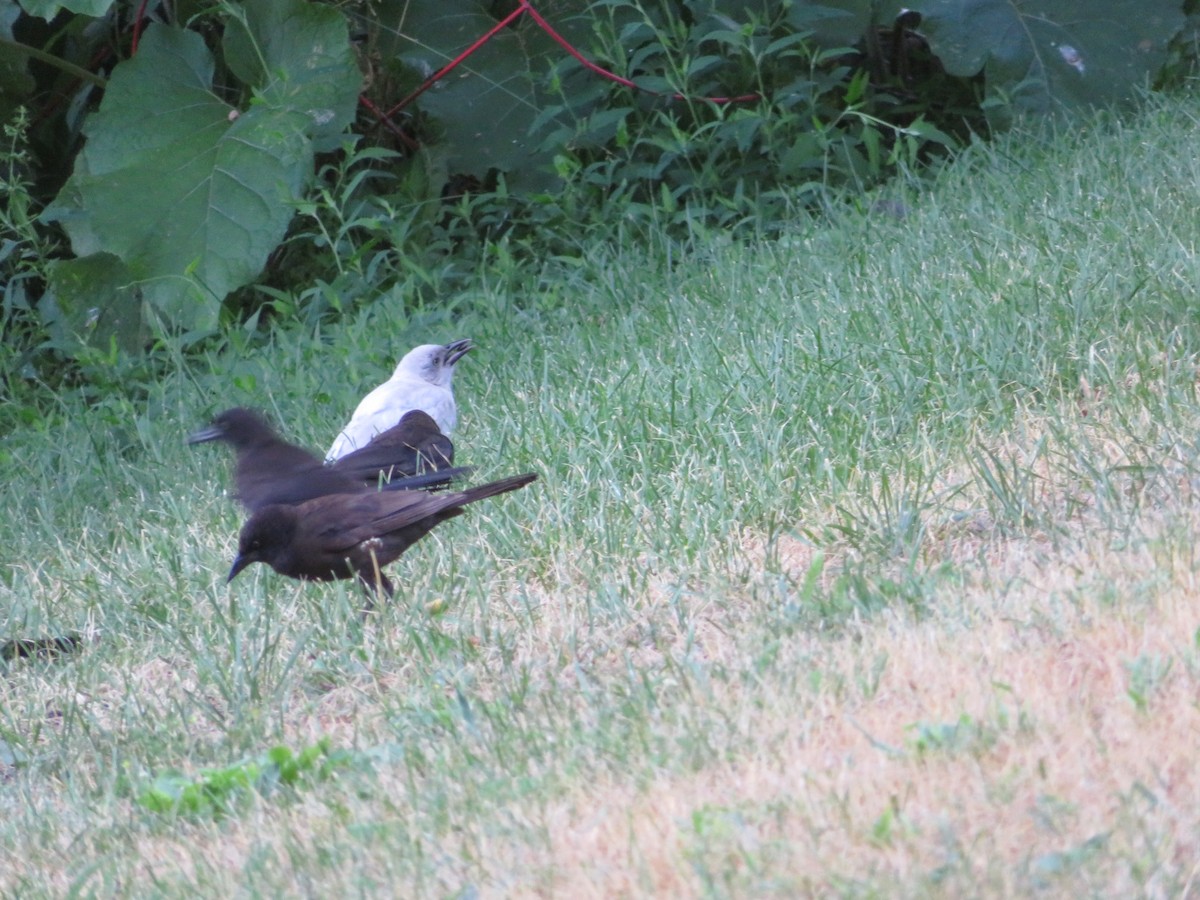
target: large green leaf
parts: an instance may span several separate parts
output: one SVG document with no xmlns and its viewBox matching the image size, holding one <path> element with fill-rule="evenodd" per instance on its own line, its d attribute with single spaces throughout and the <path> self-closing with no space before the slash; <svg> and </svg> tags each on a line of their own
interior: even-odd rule
<svg viewBox="0 0 1200 900">
<path fill-rule="evenodd" d="M 792 26 L 805 31 L 811 30 L 817 43 L 824 48 L 833 47 L 853 46 L 863 40 L 870 30 L 880 26 L 889 26 L 908 4 L 897 0 L 794 0 L 788 11 L 788 21 Z"/>
<path fill-rule="evenodd" d="M 952 75 L 971 76 L 983 70 L 990 94 L 1007 96 L 1017 110 L 1044 113 L 1125 102 L 1156 73 L 1166 59 L 1167 44 L 1184 22 L 1179 0 L 916 0 L 910 5 L 924 16 L 919 29 L 928 38 L 931 48 Z"/>
<path fill-rule="evenodd" d="M 328 11 L 297 0 L 272 0 L 268 13 L 247 14 L 242 38 L 230 38 L 240 70 L 252 75 L 259 89 L 254 102 L 242 112 L 220 100 L 211 90 L 214 62 L 199 34 L 153 25 L 146 31 L 137 56 L 115 68 L 100 109 L 86 126 L 89 141 L 77 159 L 75 173 L 46 215 L 63 223 L 78 256 L 107 251 L 122 260 L 129 274 L 123 302 L 132 307 L 143 298 L 176 327 L 201 331 L 215 326 L 221 301 L 230 291 L 253 280 L 283 235 L 312 168 L 313 137 L 341 129 L 353 113 L 359 76 L 353 65 L 344 23 L 331 20 Z M 253 71 L 244 62 L 256 43 L 266 64 Z M 298 49 L 310 40 L 323 49 Z M 260 34 L 260 26 L 274 30 L 268 38 Z"/>
<path fill-rule="evenodd" d="M 39 309 L 58 349 L 69 349 L 73 343 L 80 340 L 104 347 L 113 339 L 121 349 L 131 353 L 138 351 L 145 343 L 147 332 L 140 293 L 130 287 L 132 279 L 125 264 L 111 253 L 96 253 L 77 259 L 52 261 L 48 264 L 49 282 L 49 299 L 39 304 Z"/>
<path fill-rule="evenodd" d="M 473 53 L 465 62 L 419 97 L 418 107 L 436 119 L 442 132 L 436 149 L 451 172 L 483 176 L 493 167 L 509 173 L 509 185 L 520 188 L 551 181 L 548 156 L 537 154 L 538 141 L 530 136 L 530 127 L 546 105 L 539 89 L 550 69 L 566 53 L 527 15 L 522 16 Z M 398 23 L 394 40 L 382 48 L 424 77 L 435 73 L 498 23 L 489 6 L 473 0 L 388 0 L 381 9 L 380 18 L 388 22 L 389 11 Z M 550 20 L 555 29 L 577 40 L 587 28 L 585 0 L 560 0 L 556 3 L 538 3 L 538 10 Z"/>
<path fill-rule="evenodd" d="M 53 19 L 64 9 L 74 13 L 97 18 L 105 15 L 113 4 L 114 0 L 21 0 L 21 6 L 30 15 L 44 19 L 48 21 Z"/>
<path fill-rule="evenodd" d="M 34 86 L 34 80 L 28 71 L 27 58 L 24 54 L 13 52 L 5 52 L 0 55 L 0 123 L 7 122 L 17 106 L 26 101 Z M 0 38 L 13 41 L 12 27 L 22 10 L 12 0 L 0 0 Z"/>
<path fill-rule="evenodd" d="M 282 235 L 292 212 L 286 202 L 297 195 L 309 165 L 303 115 L 258 104 L 242 116 L 210 92 L 213 60 L 199 35 L 153 25 L 147 32 L 137 57 L 115 68 L 101 109 L 87 125 L 88 142 L 77 160 L 75 174 L 56 204 L 78 200 L 69 217 L 60 217 L 78 255 L 107 251 L 125 262 L 137 288 L 171 319 L 186 329 L 215 325 L 219 304 L 227 292 L 251 280 Z"/>
<path fill-rule="evenodd" d="M 349 51 L 346 20 L 335 8 L 297 3 L 293 0 L 254 0 L 227 24 L 223 44 L 225 60 L 239 80 L 254 87 L 267 104 L 306 110 L 311 119 L 310 132 L 321 150 L 335 148 L 344 129 L 353 121 L 362 77 Z"/>
</svg>

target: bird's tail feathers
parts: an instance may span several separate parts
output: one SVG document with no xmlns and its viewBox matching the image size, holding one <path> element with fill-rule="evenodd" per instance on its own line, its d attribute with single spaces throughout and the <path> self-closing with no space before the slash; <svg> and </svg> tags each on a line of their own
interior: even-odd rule
<svg viewBox="0 0 1200 900">
<path fill-rule="evenodd" d="M 434 490 L 447 488 L 454 481 L 467 476 L 473 471 L 473 467 L 454 467 L 434 470 L 416 475 L 398 477 L 381 484 L 380 489 L 385 491 L 398 490 Z"/>
<path fill-rule="evenodd" d="M 470 488 L 462 492 L 464 497 L 462 501 L 463 505 L 518 489 L 538 479 L 537 473 L 526 473 L 505 478 Z"/>
</svg>

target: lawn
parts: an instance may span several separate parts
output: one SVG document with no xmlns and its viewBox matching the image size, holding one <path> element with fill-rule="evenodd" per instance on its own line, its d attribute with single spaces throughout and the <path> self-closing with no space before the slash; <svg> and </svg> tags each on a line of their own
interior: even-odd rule
<svg viewBox="0 0 1200 900">
<path fill-rule="evenodd" d="M 1200 520 L 1200 219 L 1200 104 L 1177 98 L 1121 124 L 1104 118 L 1043 143 L 1023 137 L 968 149 L 928 187 L 894 185 L 878 201 L 797 223 L 783 239 L 737 242 L 712 237 L 681 249 L 650 233 L 584 247 L 579 259 L 517 264 L 504 254 L 441 308 L 411 310 L 393 296 L 321 330 L 277 327 L 266 342 L 234 329 L 216 347 L 176 358 L 157 381 L 115 378 L 109 387 L 1 399 L 5 513 L 0 529 L 0 639 L 80 634 L 81 646 L 58 658 L 0 661 L 0 894 L 18 896 L 1014 896 L 1190 896 L 1200 869 L 1200 565 L 1193 540 Z M 398 598 L 363 621 L 353 584 L 298 584 L 257 565 L 226 586 L 242 513 L 228 497 L 230 456 L 221 445 L 185 446 L 184 436 L 228 405 L 260 407 L 296 442 L 325 449 L 357 402 L 413 344 L 464 337 L 479 345 L 458 367 L 458 457 L 480 480 L 534 470 L 541 480 L 443 525 L 393 565 Z"/>
</svg>

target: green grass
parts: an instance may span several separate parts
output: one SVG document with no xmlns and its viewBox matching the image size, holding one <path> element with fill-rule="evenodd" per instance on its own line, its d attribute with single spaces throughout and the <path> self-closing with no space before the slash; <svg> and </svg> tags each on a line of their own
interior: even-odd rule
<svg viewBox="0 0 1200 900">
<path fill-rule="evenodd" d="M 786 240 L 737 244 L 713 236 L 682 254 L 651 234 L 591 245 L 579 260 L 518 265 L 499 252 L 473 288 L 438 309 L 407 312 L 397 296 L 318 334 L 279 330 L 264 344 L 232 331 L 217 349 L 167 364 L 161 380 L 102 393 L 27 394 L 2 401 L 5 518 L 0 523 L 0 639 L 81 632 L 87 646 L 65 659 L 0 662 L 0 891 L 21 896 L 246 894 L 860 896 L 1185 893 L 1195 855 L 1194 697 L 1200 680 L 1194 609 L 1200 278 L 1198 237 L 1200 106 L 1166 100 L 1132 123 L 1097 122 L 1039 148 L 1020 141 L 970 149 L 927 191 L 897 189 L 908 217 L 852 212 L 797 224 Z M 225 496 L 229 460 L 222 448 L 184 446 L 184 436 L 214 411 L 237 403 L 264 408 L 294 440 L 323 450 L 356 402 L 412 344 L 463 336 L 480 345 L 459 368 L 459 454 L 480 479 L 534 469 L 542 480 L 444 525 L 395 564 L 399 598 L 363 626 L 353 585 L 297 585 L 258 566 L 225 587 L 241 513 Z M 171 772 L 202 786 L 216 771 L 235 801 L 164 812 L 138 799 Z M 342 757 L 324 777 L 277 783 L 261 777 L 262 759 L 280 745 L 297 754 L 323 740 Z"/>
</svg>

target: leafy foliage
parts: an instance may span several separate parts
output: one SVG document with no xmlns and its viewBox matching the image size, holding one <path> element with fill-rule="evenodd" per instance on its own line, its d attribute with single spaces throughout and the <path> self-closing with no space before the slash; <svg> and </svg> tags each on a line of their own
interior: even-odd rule
<svg viewBox="0 0 1200 900">
<path fill-rule="evenodd" d="M 1061 0 L 1052 6 L 1029 8 L 1003 0 L 924 0 L 914 6 L 922 15 L 921 32 L 928 37 L 933 50 L 951 75 L 970 76 L 983 71 L 992 97 L 1006 96 L 1009 104 L 991 103 L 992 114 L 1005 122 L 1012 110 L 1039 114 L 1126 102 L 1167 62 L 1168 44 L 1185 23 L 1179 0 Z"/>
<path fill-rule="evenodd" d="M 77 161 L 75 173 L 46 217 L 63 223 L 78 257 L 52 267 L 50 289 L 75 329 L 95 331 L 104 342 L 115 335 L 127 348 L 136 347 L 146 316 L 162 316 L 171 328 L 206 334 L 214 329 L 224 296 L 253 279 L 282 237 L 311 174 L 313 144 L 340 134 L 352 116 L 359 78 L 350 55 L 344 21 L 332 10 L 290 0 L 274 0 L 251 7 L 231 21 L 224 38 L 224 61 L 254 96 L 244 112 L 213 94 L 214 59 L 198 33 L 154 25 L 146 33 L 136 57 L 116 67 L 99 111 L 89 120 L 87 142 Z M 109 303 L 92 315 L 94 292 L 106 292 Z"/>
<path fill-rule="evenodd" d="M 254 792 L 266 793 L 280 787 L 295 789 L 325 781 L 351 762 L 353 756 L 347 751 L 334 751 L 326 738 L 296 753 L 282 744 L 257 757 L 225 767 L 206 769 L 191 777 L 176 771 L 163 773 L 137 795 L 138 804 L 151 811 L 161 813 L 177 813 L 192 816 L 220 816 L 231 812 Z"/>
<path fill-rule="evenodd" d="M 35 224 L 36 201 L 32 193 L 30 161 L 26 143 L 28 119 L 21 109 L 13 121 L 3 126 L 4 143 L 0 148 L 0 299 L 0 373 L 24 372 L 31 368 L 31 358 L 26 348 L 38 340 L 40 324 L 36 312 L 36 294 L 33 288 L 42 272 L 42 259 L 54 254 L 55 248 L 52 238 Z"/>
<path fill-rule="evenodd" d="M 315 321 L 376 297 L 442 293 L 505 239 L 537 256 L 578 253 L 580 243 L 618 221 L 686 236 L 698 227 L 761 232 L 785 226 L 798 207 L 820 207 L 900 173 L 921 172 L 975 134 L 986 134 L 1021 115 L 1045 115 L 1125 102 L 1148 80 L 1186 73 L 1196 50 L 1196 0 L 1071 0 L 1047 12 L 1000 0 L 792 0 L 549 0 L 482 7 L 472 0 L 381 0 L 338 7 L 299 0 L 260 0 L 160 10 L 174 21 L 147 26 L 134 0 L 0 2 L 0 45 L 19 50 L 0 59 L 0 116 L 11 117 L 20 102 L 52 97 L 30 120 L 23 222 L 0 264 L 14 269 L 12 247 L 23 246 L 17 287 L 6 293 L 4 328 L 22 321 L 25 365 L 40 347 L 78 359 L 89 350 L 134 352 L 165 336 L 187 345 L 215 332 L 223 316 L 287 315 Z M 427 80 L 485 34 L 489 38 L 434 84 Z M 62 252 L 57 227 L 66 232 L 73 256 Z M 54 197 L 40 224 L 32 215 Z"/>
<path fill-rule="evenodd" d="M 458 67 L 417 98 L 423 124 L 416 129 L 431 154 L 426 160 L 440 179 L 463 173 L 482 180 L 495 170 L 507 173 L 509 186 L 517 190 L 550 188 L 556 185 L 548 154 L 538 152 L 536 137 L 530 132 L 548 99 L 544 75 L 564 51 L 527 15 L 518 15 L 509 26 L 497 32 Z M 439 3 L 383 0 L 373 21 L 363 23 L 374 35 L 373 48 L 386 67 L 403 70 L 408 76 L 392 86 L 410 92 L 496 26 L 498 16 L 474 0 L 448 0 Z M 587 4 L 574 0 L 544 3 L 545 10 L 572 40 L 583 40 L 588 32 Z M 380 91 L 379 104 L 391 107 L 406 97 Z M 382 25 L 390 22 L 400 23 L 393 31 Z"/>
<path fill-rule="evenodd" d="M 618 74 L 654 94 L 632 92 L 623 86 L 596 87 L 594 76 L 571 59 L 558 68 L 562 118 L 572 123 L 548 132 L 545 144 L 560 149 L 556 161 L 560 174 L 577 188 L 592 193 L 591 204 L 599 208 L 616 197 L 686 228 L 698 221 L 719 227 L 754 228 L 784 222 L 794 205 L 820 203 L 832 188 L 870 186 L 901 165 L 916 166 L 932 146 L 951 147 L 955 141 L 901 99 L 899 82 L 887 74 L 875 85 L 867 74 L 864 56 L 851 46 L 820 46 L 817 30 L 829 12 L 806 5 L 779 6 L 762 13 L 770 4 L 736 4 L 744 18 L 738 19 L 726 4 L 689 3 L 686 18 L 666 3 L 652 9 L 634 0 L 608 2 L 600 57 L 618 69 Z"/>
</svg>

